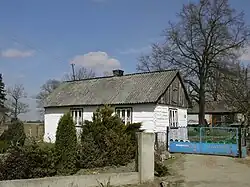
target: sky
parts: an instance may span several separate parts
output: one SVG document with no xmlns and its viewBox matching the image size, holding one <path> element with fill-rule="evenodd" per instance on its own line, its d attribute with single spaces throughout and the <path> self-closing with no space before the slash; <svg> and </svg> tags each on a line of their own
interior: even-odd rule
<svg viewBox="0 0 250 187">
<path fill-rule="evenodd" d="M 181 8 L 183 3 L 187 3 L 189 0 L 42 0 L 0 0 L 0 73 L 2 73 L 6 87 L 10 87 L 16 84 L 23 84 L 28 95 L 24 101 L 30 105 L 30 112 L 21 116 L 22 119 L 29 120 L 35 120 L 39 118 L 34 97 L 39 91 L 41 86 L 49 79 L 56 79 L 60 80 L 65 74 L 71 71 L 71 62 L 87 68 L 91 68 L 97 71 L 111 71 L 114 69 L 121 68 L 127 73 L 136 72 L 136 66 L 138 57 L 142 54 L 146 54 L 150 52 L 150 45 L 155 42 L 160 41 L 162 30 L 167 27 L 169 21 L 176 21 L 176 14 Z M 250 24 L 250 1 L 246 0 L 237 1 L 231 0 L 232 6 L 238 10 L 245 10 L 247 23 Z M 244 60 L 250 60 L 250 54 L 244 55 Z"/>
</svg>

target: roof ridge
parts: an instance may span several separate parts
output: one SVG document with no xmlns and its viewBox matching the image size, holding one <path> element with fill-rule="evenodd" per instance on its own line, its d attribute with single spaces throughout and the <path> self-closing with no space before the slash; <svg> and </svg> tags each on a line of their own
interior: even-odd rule
<svg viewBox="0 0 250 187">
<path fill-rule="evenodd" d="M 62 81 L 65 82 L 77 82 L 89 80 L 102 79 L 106 78 L 121 77 L 131 76 L 138 75 L 148 74 L 159 73 L 172 71 L 173 73 L 174 71 L 178 72 L 178 69 L 168 69 L 164 70 L 151 71 L 147 72 L 138 72 L 125 74 L 121 76 L 112 76 L 114 75 L 108 76 L 95 77 L 83 79 L 78 80 Z"/>
</svg>

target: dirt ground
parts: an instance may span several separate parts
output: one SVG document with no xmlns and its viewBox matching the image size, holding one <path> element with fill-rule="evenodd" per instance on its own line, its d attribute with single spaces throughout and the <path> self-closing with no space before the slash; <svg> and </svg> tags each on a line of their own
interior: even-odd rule
<svg viewBox="0 0 250 187">
<path fill-rule="evenodd" d="M 240 160 L 233 158 L 220 156 L 200 155 L 185 155 L 184 160 L 183 166 L 183 170 L 180 170 L 179 173 L 184 179 L 184 186 L 189 187 L 237 187 L 235 186 L 244 187 L 250 187 L 250 168 L 248 164 L 250 160 Z"/>
<path fill-rule="evenodd" d="M 155 182 L 150 184 L 143 184 L 135 187 L 160 187 L 160 182 L 164 182 L 165 187 L 250 187 L 250 159 L 239 159 L 227 157 L 220 156 L 200 155 L 175 155 L 176 159 L 166 161 L 166 163 L 170 169 L 170 176 L 162 178 L 156 178 Z"/>
</svg>

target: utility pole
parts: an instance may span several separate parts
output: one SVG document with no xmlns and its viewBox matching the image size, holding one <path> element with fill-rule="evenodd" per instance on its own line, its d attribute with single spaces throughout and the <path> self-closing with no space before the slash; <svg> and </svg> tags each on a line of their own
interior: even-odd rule
<svg viewBox="0 0 250 187">
<path fill-rule="evenodd" d="M 74 68 L 75 64 L 73 63 L 71 63 L 72 69 L 73 80 L 75 81 L 76 80 L 75 73 L 75 69 Z"/>
</svg>

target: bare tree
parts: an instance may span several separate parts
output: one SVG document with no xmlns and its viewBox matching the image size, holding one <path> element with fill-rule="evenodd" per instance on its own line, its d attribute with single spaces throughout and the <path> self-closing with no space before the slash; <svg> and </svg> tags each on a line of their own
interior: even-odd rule
<svg viewBox="0 0 250 187">
<path fill-rule="evenodd" d="M 15 84 L 14 86 L 7 89 L 8 99 L 7 104 L 10 111 L 10 115 L 14 118 L 17 118 L 19 114 L 25 113 L 29 111 L 29 105 L 21 101 L 22 99 L 27 97 L 27 93 L 26 93 L 23 85 L 21 84 Z"/>
<path fill-rule="evenodd" d="M 170 27 L 163 32 L 164 42 L 160 44 L 159 43 L 152 45 L 152 55 L 144 56 L 139 59 L 139 63 L 137 69 L 143 71 L 159 70 L 169 68 L 179 69 L 183 75 L 185 83 L 190 87 L 191 96 L 199 103 L 199 123 L 204 124 L 206 93 L 210 91 L 208 83 L 210 80 L 215 81 L 217 78 L 216 73 L 239 58 L 240 53 L 246 46 L 249 40 L 250 32 L 244 21 L 244 15 L 242 12 L 238 13 L 229 6 L 228 0 L 201 0 L 197 3 L 191 3 L 184 5 L 178 15 L 179 22 L 175 23 L 170 23 Z"/>
<path fill-rule="evenodd" d="M 37 103 L 37 108 L 38 108 L 41 115 L 45 114 L 44 113 L 44 103 L 49 94 L 50 94 L 59 86 L 61 82 L 57 80 L 53 79 L 49 79 L 51 80 L 46 81 L 46 83 L 45 83 L 41 86 L 41 90 L 40 91 L 36 96 L 35 99 L 36 97 Z"/>
<path fill-rule="evenodd" d="M 249 124 L 248 123 L 250 119 L 250 84 L 249 80 L 248 71 L 249 67 L 245 67 L 238 64 L 234 69 L 230 69 L 230 74 L 231 75 L 227 74 L 227 78 L 223 81 L 224 86 L 222 91 L 221 93 L 225 99 L 227 106 L 243 114 L 245 124 Z"/>
<path fill-rule="evenodd" d="M 113 72 L 111 71 L 104 71 L 103 74 L 103 76 L 112 76 L 113 74 Z"/>
<path fill-rule="evenodd" d="M 39 93 L 35 96 L 35 98 L 37 101 L 37 108 L 39 109 L 39 113 L 40 113 L 42 117 L 44 113 L 44 104 L 47 97 L 60 85 L 61 81 L 53 79 L 51 79 L 45 82 L 41 87 L 41 89 Z M 67 74 L 63 77 L 63 81 L 66 81 L 79 80 L 94 77 L 95 77 L 95 72 L 91 70 L 89 70 L 83 67 L 75 69 L 74 70 L 74 75 L 73 73 L 69 73 Z"/>
<path fill-rule="evenodd" d="M 72 72 L 65 75 L 63 79 L 63 80 L 67 81 L 78 80 L 89 78 L 95 77 L 95 72 L 93 70 L 82 67 L 77 67 L 79 68 L 74 69 L 74 75 Z"/>
</svg>

